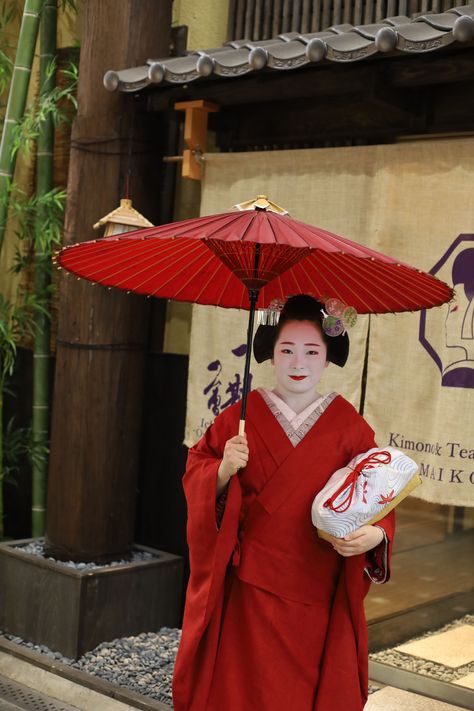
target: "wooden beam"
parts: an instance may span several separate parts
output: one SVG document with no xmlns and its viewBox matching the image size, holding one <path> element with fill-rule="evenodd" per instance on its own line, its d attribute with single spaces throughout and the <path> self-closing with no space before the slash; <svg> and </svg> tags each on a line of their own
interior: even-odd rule
<svg viewBox="0 0 474 711">
<path fill-rule="evenodd" d="M 284 96 L 288 101 L 304 97 L 331 95 L 360 90 L 371 81 L 374 73 L 373 69 L 367 65 L 353 67 L 351 72 L 347 66 L 334 66 L 326 65 L 316 68 L 308 66 L 296 71 L 251 73 L 240 78 L 196 81 L 183 86 L 164 87 L 151 93 L 148 100 L 149 111 L 162 111 L 177 101 L 193 100 L 197 98 L 217 103 L 221 108 L 227 106 L 237 106 L 248 103 L 264 103 L 274 101 Z"/>
<path fill-rule="evenodd" d="M 456 84 L 471 80 L 474 74 L 474 46 L 445 53 L 428 53 L 419 57 L 401 59 L 396 62 L 390 62 L 387 66 L 386 76 L 388 81 L 395 86 L 404 87 L 416 87 L 434 85 Z"/>
<path fill-rule="evenodd" d="M 418 113 L 415 108 L 411 110 L 403 104 L 389 103 L 378 97 L 370 94 L 352 94 L 345 96 L 336 96 L 327 101 L 318 99 L 289 102 L 280 101 L 261 105 L 254 104 L 236 108 L 227 108 L 221 111 L 213 126 L 216 131 L 218 147 L 222 150 L 237 150 L 252 147 L 289 147 L 296 144 L 311 145 L 319 141 L 356 138 L 369 142 L 377 136 L 384 142 L 397 135 L 401 127 L 410 132 L 422 130 L 424 123 L 424 112 Z"/>
</svg>

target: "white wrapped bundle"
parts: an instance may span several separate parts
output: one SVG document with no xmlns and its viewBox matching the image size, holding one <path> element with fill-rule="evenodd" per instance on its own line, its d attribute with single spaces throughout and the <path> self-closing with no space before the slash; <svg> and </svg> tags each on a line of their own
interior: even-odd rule
<svg viewBox="0 0 474 711">
<path fill-rule="evenodd" d="M 372 524 L 381 519 L 422 482 L 417 474 L 418 466 L 413 460 L 402 452 L 392 447 L 381 448 L 373 448 L 353 458 L 349 465 L 338 470 L 332 475 L 325 486 L 314 499 L 311 512 L 313 525 L 318 529 L 318 535 L 324 539 L 327 533 L 338 538 L 342 538 L 364 525 Z"/>
</svg>

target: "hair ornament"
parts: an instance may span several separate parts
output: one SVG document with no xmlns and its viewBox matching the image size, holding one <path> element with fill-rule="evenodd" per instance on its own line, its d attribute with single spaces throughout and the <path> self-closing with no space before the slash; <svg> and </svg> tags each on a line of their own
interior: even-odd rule
<svg viewBox="0 0 474 711">
<path fill-rule="evenodd" d="M 275 299 L 270 302 L 267 308 L 263 309 L 259 309 L 257 313 L 257 321 L 258 325 L 271 326 L 276 326 L 279 320 L 281 312 L 286 302 L 280 299 L 279 299 Z"/>
<path fill-rule="evenodd" d="M 338 299 L 334 298 L 327 298 L 324 302 L 324 309 L 320 309 L 323 316 L 322 325 L 322 329 L 327 336 L 336 337 L 345 333 L 347 329 L 353 327 L 357 320 L 357 312 L 355 308 L 347 305 Z"/>
</svg>

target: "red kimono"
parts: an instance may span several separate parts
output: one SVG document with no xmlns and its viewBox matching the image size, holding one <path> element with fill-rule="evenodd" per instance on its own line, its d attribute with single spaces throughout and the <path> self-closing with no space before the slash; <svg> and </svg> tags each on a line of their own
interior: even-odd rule
<svg viewBox="0 0 474 711">
<path fill-rule="evenodd" d="M 220 527 L 216 521 L 216 478 L 226 440 L 238 433 L 240 403 L 219 415 L 200 441 L 190 450 L 184 484 L 188 505 L 188 534 L 191 574 L 188 587 L 181 645 L 177 657 L 173 685 L 174 711 L 361 711 L 367 698 L 368 649 L 363 600 L 371 584 L 367 572 L 376 580 L 385 564 L 384 579 L 388 579 L 388 568 L 394 525 L 393 512 L 380 522 L 388 541 L 388 552 L 384 543 L 368 554 L 344 558 L 316 534 L 310 515 L 312 500 L 335 470 L 346 465 L 355 455 L 375 446 L 372 430 L 346 399 L 336 396 L 296 446 L 292 444 L 260 393 L 256 390 L 249 395 L 246 429 L 250 454 L 248 466 L 230 480 Z M 383 548 L 386 553 L 384 564 L 380 560 Z"/>
</svg>

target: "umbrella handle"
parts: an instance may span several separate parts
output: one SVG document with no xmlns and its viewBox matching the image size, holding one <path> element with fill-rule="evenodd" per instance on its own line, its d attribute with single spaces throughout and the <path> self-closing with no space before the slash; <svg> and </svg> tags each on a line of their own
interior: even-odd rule
<svg viewBox="0 0 474 711">
<path fill-rule="evenodd" d="M 245 419 L 241 419 L 239 422 L 239 436 L 243 436 L 245 433 Z"/>
</svg>

